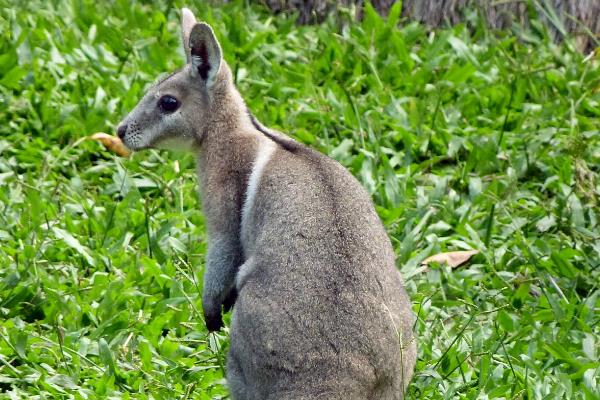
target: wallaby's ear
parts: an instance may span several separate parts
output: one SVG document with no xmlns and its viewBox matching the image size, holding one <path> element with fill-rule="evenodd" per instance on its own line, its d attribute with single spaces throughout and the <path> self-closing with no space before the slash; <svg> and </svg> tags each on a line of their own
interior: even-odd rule
<svg viewBox="0 0 600 400">
<path fill-rule="evenodd" d="M 221 48 L 211 27 L 203 21 L 194 25 L 191 31 L 189 41 L 189 45 L 191 57 L 191 73 L 193 77 L 199 77 L 206 81 L 207 88 L 213 84 L 221 63 Z"/>
<path fill-rule="evenodd" d="M 190 35 L 193 27 L 196 23 L 196 20 L 192 11 L 187 8 L 181 8 L 182 28 L 182 39 L 187 63 L 191 63 L 190 40 Z"/>
</svg>

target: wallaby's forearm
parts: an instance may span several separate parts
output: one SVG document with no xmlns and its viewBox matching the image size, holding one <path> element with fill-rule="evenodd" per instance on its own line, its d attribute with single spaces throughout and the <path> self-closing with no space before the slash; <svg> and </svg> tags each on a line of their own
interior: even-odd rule
<svg viewBox="0 0 600 400">
<path fill-rule="evenodd" d="M 232 145 L 218 146 L 207 146 L 199 153 L 198 168 L 201 184 L 202 201 L 205 215 L 208 234 L 208 248 L 205 266 L 203 298 L 203 307 L 207 328 L 211 331 L 219 330 L 222 326 L 221 314 L 232 307 L 236 297 L 235 285 L 236 275 L 240 266 L 244 261 L 243 249 L 240 239 L 241 210 L 248 171 L 251 167 L 251 154 L 232 152 Z M 250 153 L 254 152 L 254 145 L 252 140 L 243 147 Z"/>
</svg>

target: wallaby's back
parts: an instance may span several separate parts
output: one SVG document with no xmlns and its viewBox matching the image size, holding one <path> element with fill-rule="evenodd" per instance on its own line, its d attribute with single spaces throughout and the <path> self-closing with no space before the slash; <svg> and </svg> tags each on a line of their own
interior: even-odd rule
<svg viewBox="0 0 600 400">
<path fill-rule="evenodd" d="M 414 367 L 416 347 L 412 335 L 413 318 L 409 301 L 394 263 L 393 249 L 368 195 L 353 176 L 335 161 L 301 144 L 290 145 L 287 138 L 282 146 L 278 145 L 264 168 L 251 208 L 242 227 L 242 236 L 246 261 L 238 278 L 238 299 L 234 308 L 228 378 L 235 398 L 254 399 L 401 399 L 405 385 L 409 382 Z"/>
</svg>

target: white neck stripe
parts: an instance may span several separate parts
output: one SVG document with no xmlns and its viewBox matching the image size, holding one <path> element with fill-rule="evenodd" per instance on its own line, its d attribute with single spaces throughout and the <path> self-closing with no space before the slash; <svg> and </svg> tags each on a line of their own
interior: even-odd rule
<svg viewBox="0 0 600 400">
<path fill-rule="evenodd" d="M 270 159 L 276 148 L 275 142 L 265 138 L 260 141 L 256 157 L 254 161 L 251 174 L 248 181 L 244 203 L 242 208 L 241 223 L 241 232 L 244 232 L 249 214 L 254 205 L 256 195 L 263 171 L 266 165 Z"/>
</svg>

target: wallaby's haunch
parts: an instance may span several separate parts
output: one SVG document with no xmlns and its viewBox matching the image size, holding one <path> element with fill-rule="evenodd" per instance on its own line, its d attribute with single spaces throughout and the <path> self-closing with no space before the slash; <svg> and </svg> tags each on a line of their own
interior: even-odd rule
<svg viewBox="0 0 600 400">
<path fill-rule="evenodd" d="M 282 134 L 265 128 L 249 112 L 234 85 L 230 69 L 222 57 L 220 46 L 210 26 L 196 21 L 190 10 L 182 9 L 183 44 L 187 58 L 185 67 L 156 83 L 118 127 L 118 133 L 127 147 L 136 150 L 148 148 L 187 148 L 196 154 L 209 242 L 202 300 L 208 330 L 218 330 L 222 325 L 221 313 L 233 306 L 227 378 L 233 399 L 325 399 L 329 400 L 400 399 L 412 375 L 416 357 L 416 346 L 412 331 L 414 316 L 399 273 L 395 267 L 393 249 L 368 195 L 353 176 L 338 163 Z"/>
</svg>

